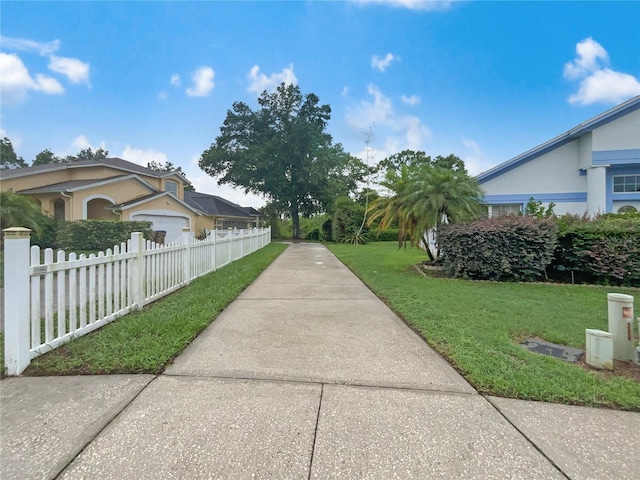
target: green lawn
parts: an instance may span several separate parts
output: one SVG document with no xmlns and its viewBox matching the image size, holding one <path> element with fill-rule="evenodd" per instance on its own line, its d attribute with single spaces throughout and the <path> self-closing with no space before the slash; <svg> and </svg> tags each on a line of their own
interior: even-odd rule
<svg viewBox="0 0 640 480">
<path fill-rule="evenodd" d="M 526 337 L 537 336 L 552 342 L 585 349 L 585 328 L 607 329 L 607 292 L 618 292 L 634 295 L 637 306 L 640 299 L 640 290 L 595 286 L 482 282 L 424 276 L 413 270 L 413 265 L 425 259 L 425 253 L 418 249 L 398 249 L 396 244 L 389 242 L 356 246 L 341 244 L 328 245 L 331 251 L 354 271 L 363 281 L 433 347 L 451 362 L 454 366 L 480 393 L 505 397 L 573 404 L 609 407 L 640 411 L 640 383 L 614 375 L 586 370 L 580 366 L 528 351 L 516 344 Z"/>
<path fill-rule="evenodd" d="M 111 323 L 93 333 L 84 336 L 33 360 L 25 375 L 50 375 L 116 373 L 159 373 L 175 357 L 287 247 L 283 244 L 272 243 L 260 250 L 218 271 L 196 280 L 186 287 L 161 300 Z M 4 372 L 4 363 L 0 371 Z"/>
</svg>

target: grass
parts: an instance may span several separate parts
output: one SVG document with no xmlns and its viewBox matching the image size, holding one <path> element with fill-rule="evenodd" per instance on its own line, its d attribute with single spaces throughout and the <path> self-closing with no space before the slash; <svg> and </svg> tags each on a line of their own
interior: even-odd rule
<svg viewBox="0 0 640 480">
<path fill-rule="evenodd" d="M 381 298 L 433 347 L 440 353 L 482 394 L 559 403 L 598 406 L 640 411 L 640 383 L 618 375 L 591 370 L 550 357 L 530 352 L 518 345 L 525 337 L 539 337 L 554 343 L 585 349 L 585 328 L 607 329 L 607 292 L 618 292 L 633 295 L 638 305 L 640 289 L 572 285 L 481 282 L 422 276 L 412 266 L 426 259 L 423 251 L 416 249 L 398 250 L 397 245 L 390 242 L 356 246 L 340 244 L 328 245 L 331 251 L 346 264 Z"/>
<path fill-rule="evenodd" d="M 218 271 L 196 280 L 186 287 L 165 298 L 146 307 L 141 311 L 132 313 L 97 330 L 33 360 L 25 375 L 111 374 L 120 373 L 159 373 L 232 301 L 287 247 L 282 244 L 272 243 L 260 250 Z"/>
</svg>

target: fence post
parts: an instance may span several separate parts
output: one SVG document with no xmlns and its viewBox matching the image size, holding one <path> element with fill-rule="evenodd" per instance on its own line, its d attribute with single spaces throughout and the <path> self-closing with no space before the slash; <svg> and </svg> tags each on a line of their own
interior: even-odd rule
<svg viewBox="0 0 640 480">
<path fill-rule="evenodd" d="M 182 232 L 182 241 L 184 249 L 183 262 L 183 280 L 185 285 L 189 285 L 191 280 L 191 273 L 190 269 L 191 261 L 191 233 L 189 227 L 183 227 Z"/>
<path fill-rule="evenodd" d="M 11 227 L 3 230 L 4 234 L 4 293 L 5 367 L 8 375 L 12 376 L 19 375 L 30 365 L 30 327 L 29 323 L 30 301 L 30 230 L 22 227 Z"/>
<path fill-rule="evenodd" d="M 131 252 L 136 253 L 136 257 L 134 258 L 132 263 L 131 294 L 133 302 L 136 306 L 137 311 L 143 309 L 144 295 L 144 277 L 145 273 L 144 262 L 144 238 L 142 232 L 131 232 Z"/>
</svg>

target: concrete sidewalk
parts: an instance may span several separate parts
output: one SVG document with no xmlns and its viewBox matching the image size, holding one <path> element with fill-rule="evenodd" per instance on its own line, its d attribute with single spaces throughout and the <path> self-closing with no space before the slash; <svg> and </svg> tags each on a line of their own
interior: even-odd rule
<svg viewBox="0 0 640 480">
<path fill-rule="evenodd" d="M 321 244 L 293 244 L 175 360 L 163 375 L 35 378 L 13 378 L 0 382 L 2 396 L 0 478 L 276 478 L 280 479 L 335 478 L 407 478 L 638 479 L 637 449 L 640 444 L 640 414 L 483 397 L 406 326 Z"/>
</svg>

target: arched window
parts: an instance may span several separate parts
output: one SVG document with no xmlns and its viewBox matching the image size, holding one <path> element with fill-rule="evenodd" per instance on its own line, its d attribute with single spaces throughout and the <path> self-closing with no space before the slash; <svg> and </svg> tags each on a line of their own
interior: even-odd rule
<svg viewBox="0 0 640 480">
<path fill-rule="evenodd" d="M 65 220 L 65 201 L 60 198 L 56 198 L 53 203 L 54 209 L 54 218 L 58 220 Z"/>
<path fill-rule="evenodd" d="M 625 205 L 619 208 L 618 207 L 617 213 L 633 213 L 637 212 L 637 209 L 634 207 L 630 205 Z"/>
</svg>

